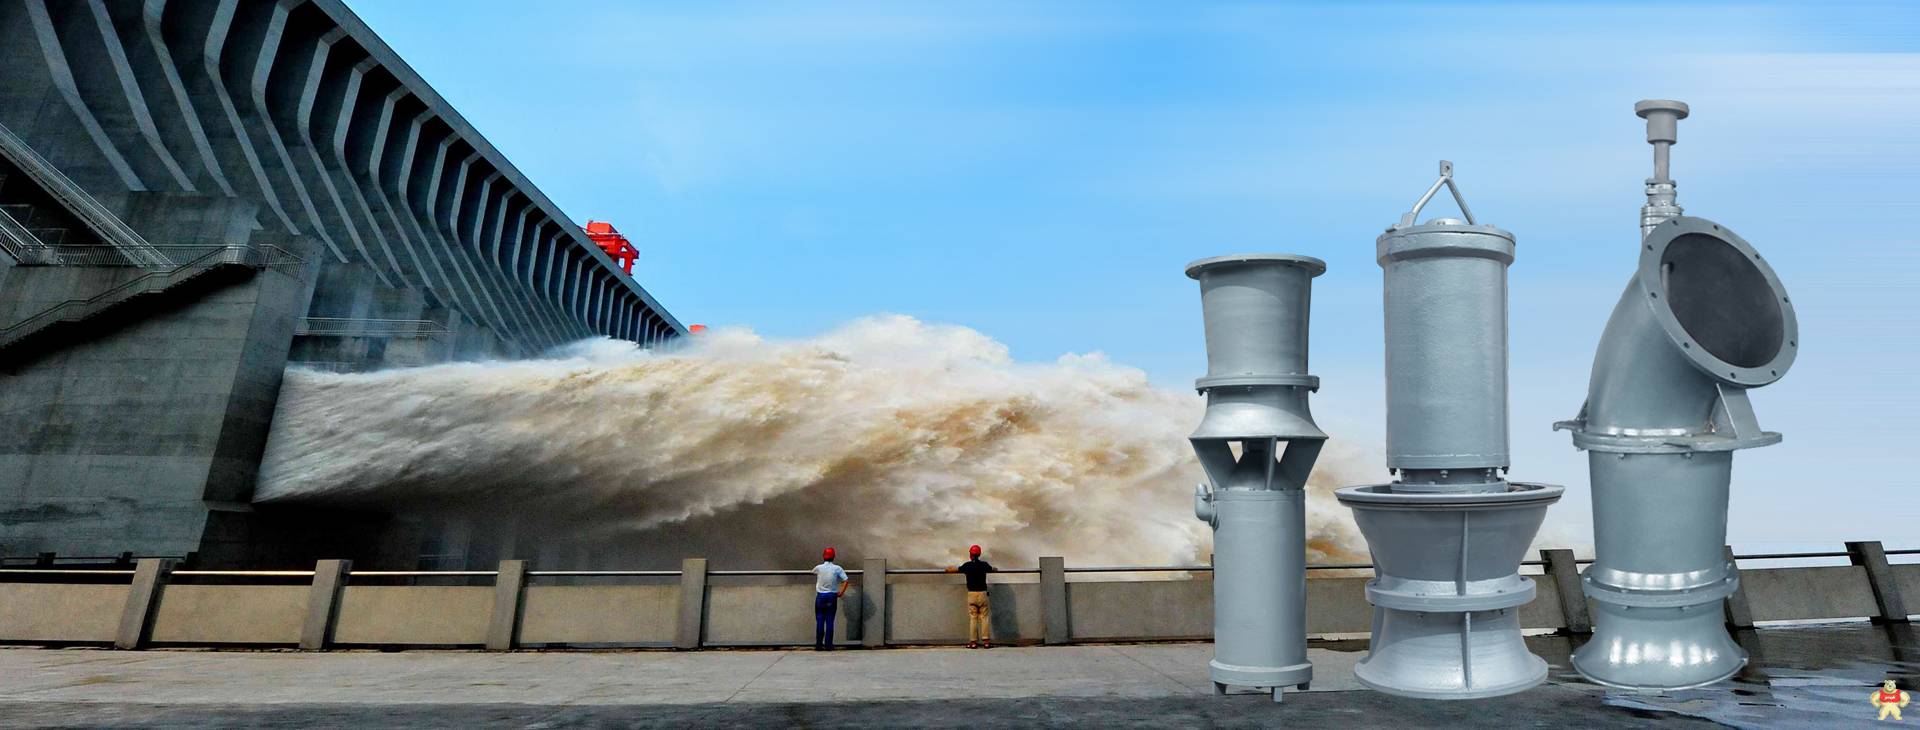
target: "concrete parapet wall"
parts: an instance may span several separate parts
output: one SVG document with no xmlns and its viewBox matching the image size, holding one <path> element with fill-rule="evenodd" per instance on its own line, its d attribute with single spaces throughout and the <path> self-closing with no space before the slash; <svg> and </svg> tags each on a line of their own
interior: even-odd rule
<svg viewBox="0 0 1920 730">
<path fill-rule="evenodd" d="M 486 640 L 494 593 L 492 587 L 452 586 L 350 586 L 343 591 L 334 641 L 340 645 L 483 645 Z"/>
<path fill-rule="evenodd" d="M 1211 638 L 1213 623 L 1212 600 L 1213 581 L 1208 577 L 1200 579 L 1131 581 L 1070 581 L 1067 586 L 1070 635 L 1075 640 L 1109 640 Z"/>
<path fill-rule="evenodd" d="M 1757 621 L 1792 620 L 1808 620 L 1839 617 L 1864 617 L 1877 615 L 1874 596 L 1864 568 L 1856 566 L 1824 566 L 1761 570 L 1746 570 L 1741 572 L 1742 587 L 1752 608 L 1752 618 Z"/>
<path fill-rule="evenodd" d="M 551 644 L 607 644 L 657 646 L 670 646 L 674 640 L 679 610 L 679 588 L 675 586 L 620 586 L 534 586 L 527 589 L 520 631 L 520 642 L 524 645 Z"/>
<path fill-rule="evenodd" d="M 156 643 L 296 645 L 299 639 L 309 591 L 308 586 L 174 585 L 164 591 L 154 619 L 151 640 Z"/>
<path fill-rule="evenodd" d="M 898 644 L 961 644 L 967 641 L 968 619 L 965 604 L 966 589 L 964 582 L 955 581 L 902 583 L 889 586 L 887 636 L 888 642 Z M 1010 643 L 1041 640 L 1044 629 L 1041 608 L 1040 586 L 1036 583 L 1004 583 L 989 585 L 990 616 L 993 640 Z"/>
<path fill-rule="evenodd" d="M 778 646 L 811 645 L 815 627 L 813 585 L 809 582 L 803 585 L 715 585 L 707 587 L 704 646 Z M 835 645 L 859 643 L 862 598 L 856 585 L 840 601 L 834 636 Z"/>
<path fill-rule="evenodd" d="M 806 646 L 813 640 L 812 582 L 799 575 L 710 575 L 696 558 L 680 574 L 655 572 L 607 585 L 556 585 L 567 573 L 526 572 L 521 560 L 501 563 L 502 585 L 351 585 L 334 592 L 342 567 L 332 560 L 315 567 L 316 585 L 231 585 L 249 574 L 197 571 L 222 583 L 166 585 L 168 574 L 143 560 L 140 568 L 159 580 L 150 590 L 98 582 L 135 571 L 68 571 L 87 575 L 62 584 L 60 571 L 5 570 L 0 583 L 0 643 L 54 644 L 327 646 L 485 646 L 495 649 L 535 646 L 713 647 Z M 1059 570 L 1000 575 L 990 588 L 995 642 L 1016 643 L 1208 639 L 1212 632 L 1212 576 L 1202 569 L 1153 579 Z M 1868 618 L 1881 622 L 1905 622 L 1908 617 L 1889 614 L 1904 594 L 1920 595 L 1920 565 L 1888 565 L 1878 543 L 1858 543 L 1859 565 L 1742 569 L 1744 617 L 1728 616 L 1732 623 Z M 877 559 L 841 600 L 834 641 L 865 646 L 955 644 L 966 640 L 965 588 L 959 576 L 885 571 Z M 1307 580 L 1308 635 L 1323 637 L 1365 635 L 1373 613 L 1365 598 L 1366 577 L 1347 575 Z M 1523 628 L 1585 632 L 1566 613 L 1560 579 L 1551 572 L 1535 576 L 1536 599 L 1519 609 Z M 150 596 L 158 605 L 145 613 L 141 596 Z M 1065 597 L 1051 610 L 1049 594 Z M 528 581 L 521 600 L 510 599 Z"/>
<path fill-rule="evenodd" d="M 0 587 L 0 641 L 56 643 L 108 643 L 113 641 L 129 589 L 123 585 L 8 584 Z"/>
</svg>

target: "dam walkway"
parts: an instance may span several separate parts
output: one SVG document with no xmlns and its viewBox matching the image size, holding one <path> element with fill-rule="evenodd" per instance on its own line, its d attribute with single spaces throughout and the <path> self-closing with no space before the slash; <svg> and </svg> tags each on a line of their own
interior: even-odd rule
<svg viewBox="0 0 1920 730">
<path fill-rule="evenodd" d="M 1875 714 L 1866 698 L 1880 680 L 1892 678 L 1911 690 L 1920 647 L 1910 626 L 1854 623 L 1738 631 L 1755 661 L 1735 679 L 1700 689 L 1666 693 L 1628 693 L 1584 683 L 1566 665 L 1576 638 L 1530 636 L 1529 645 L 1553 666 L 1546 685 L 1510 697 L 1456 702 L 1412 701 L 1362 689 L 1351 669 L 1365 654 L 1365 641 L 1315 642 L 1309 653 L 1317 671 L 1312 689 L 1275 704 L 1263 693 L 1213 697 L 1206 667 L 1209 643 L 1110 644 L 1051 647 L 845 649 L 829 653 L 789 650 L 648 651 L 343 651 L 339 652 L 61 649 L 0 648 L 0 727 L 629 727 L 678 726 L 898 727 L 1059 726 L 1150 727 L 1330 726 L 1357 727 L 1627 727 L 1657 723 L 1676 726 L 1809 727 L 1872 726 Z"/>
</svg>

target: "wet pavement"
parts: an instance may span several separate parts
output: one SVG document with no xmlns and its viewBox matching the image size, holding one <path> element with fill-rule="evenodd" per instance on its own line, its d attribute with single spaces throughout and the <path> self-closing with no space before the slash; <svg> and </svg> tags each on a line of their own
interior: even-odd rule
<svg viewBox="0 0 1920 730">
<path fill-rule="evenodd" d="M 1365 641 L 1316 642 L 1309 653 L 1317 671 L 1312 692 L 1289 694 L 1282 705 L 1258 693 L 1213 697 L 1204 666 L 1212 648 L 1205 643 L 999 648 L 987 652 L 937 647 L 819 653 L 806 651 L 398 652 L 348 652 L 0 649 L 0 727 L 536 727 L 775 726 L 804 727 L 1250 726 L 1437 727 L 1625 727 L 1646 725 L 1827 728 L 1880 726 L 1867 697 L 1884 678 L 1913 690 L 1920 645 L 1912 626 L 1851 624 L 1762 629 L 1737 635 L 1754 659 L 1736 678 L 1697 690 L 1639 694 L 1582 682 L 1567 666 L 1574 642 L 1564 637 L 1531 637 L 1528 644 L 1554 667 L 1546 685 L 1510 697 L 1451 702 L 1402 699 L 1360 689 L 1351 668 L 1364 655 Z M 1920 725 L 1920 702 L 1905 721 Z"/>
</svg>

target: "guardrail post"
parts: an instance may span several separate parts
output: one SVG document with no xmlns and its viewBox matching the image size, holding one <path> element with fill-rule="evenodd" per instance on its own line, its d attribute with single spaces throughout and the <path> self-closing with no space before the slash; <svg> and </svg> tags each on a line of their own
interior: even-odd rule
<svg viewBox="0 0 1920 730">
<path fill-rule="evenodd" d="M 141 648 L 151 634 L 151 625 L 165 584 L 173 567 L 173 560 L 164 558 L 150 558 L 138 560 L 114 643 L 116 649 L 131 650 Z"/>
<path fill-rule="evenodd" d="M 351 560 L 328 559 L 317 561 L 308 599 L 308 604 L 299 644 L 301 650 L 325 650 L 330 643 L 337 620 L 340 603 L 351 567 Z"/>
<path fill-rule="evenodd" d="M 1577 561 L 1571 549 L 1543 549 L 1539 553 L 1546 564 L 1546 573 L 1554 578 L 1565 624 L 1564 632 L 1571 634 L 1588 634 L 1593 633 L 1588 603 L 1581 585 Z"/>
<path fill-rule="evenodd" d="M 861 593 L 865 598 L 863 607 L 862 646 L 869 648 L 878 648 L 886 646 L 887 604 L 888 595 L 887 564 L 886 558 L 866 558 L 863 563 Z"/>
<path fill-rule="evenodd" d="M 491 651 L 509 651 L 515 647 L 521 614 L 527 577 L 527 565 L 525 560 L 501 560 L 498 565 L 493 608 L 489 625 L 486 648 Z"/>
<path fill-rule="evenodd" d="M 1880 541 L 1848 541 L 1846 545 L 1851 564 L 1864 567 L 1875 598 L 1879 616 L 1872 618 L 1872 623 L 1908 622 L 1908 609 L 1901 594 L 1883 545 Z"/>
<path fill-rule="evenodd" d="M 1039 561 L 1042 602 L 1041 612 L 1044 625 L 1043 640 L 1045 644 L 1068 644 L 1071 638 L 1068 609 L 1068 600 L 1063 557 L 1041 557 Z"/>
<path fill-rule="evenodd" d="M 42 552 L 37 554 L 35 565 L 38 567 L 48 568 L 53 567 L 57 556 L 55 552 Z"/>
<path fill-rule="evenodd" d="M 1726 602 L 1724 611 L 1727 625 L 1736 629 L 1750 629 L 1755 626 L 1745 584 L 1741 582 Z M 1730 571 L 1737 579 L 1740 571 L 1731 546 L 1724 546 L 1725 558 L 1730 566 Z"/>
<path fill-rule="evenodd" d="M 681 579 L 680 611 L 676 634 L 675 649 L 698 649 L 701 645 L 702 631 L 706 602 L 708 564 L 705 558 L 688 558 L 683 561 Z"/>
</svg>

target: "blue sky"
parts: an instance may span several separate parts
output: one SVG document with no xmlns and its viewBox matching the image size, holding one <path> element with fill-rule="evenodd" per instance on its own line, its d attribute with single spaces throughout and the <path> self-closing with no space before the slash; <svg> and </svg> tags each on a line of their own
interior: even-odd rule
<svg viewBox="0 0 1920 730">
<path fill-rule="evenodd" d="M 970 326 L 1006 343 L 1021 360 L 1098 350 L 1175 388 L 1204 371 L 1196 287 L 1180 273 L 1188 260 L 1237 251 L 1303 252 L 1329 262 L 1315 289 L 1314 368 L 1325 381 L 1314 408 L 1329 433 L 1377 454 L 1383 426 L 1379 285 L 1372 240 L 1425 190 L 1438 159 L 1450 159 L 1476 217 L 1517 233 L 1511 309 L 1514 476 L 1569 486 L 1550 523 L 1584 541 L 1589 504 L 1584 457 L 1549 425 L 1578 411 L 1599 330 L 1635 263 L 1636 221 L 1651 155 L 1631 103 L 1655 96 L 1689 101 L 1673 163 L 1683 207 L 1737 231 L 1772 260 L 1799 309 L 1802 348 L 1791 375 L 1753 395 L 1760 421 L 1787 441 L 1738 455 L 1730 536 L 1739 545 L 1822 548 L 1850 538 L 1920 545 L 1920 501 L 1914 500 L 1920 356 L 1920 233 L 1920 4 L 1419 3 L 1317 5 L 1202 3 L 693 3 L 356 0 L 350 6 L 572 217 L 614 220 L 640 247 L 637 276 L 682 322 L 747 325 L 772 336 L 807 336 L 860 316 L 887 311 Z"/>
</svg>

